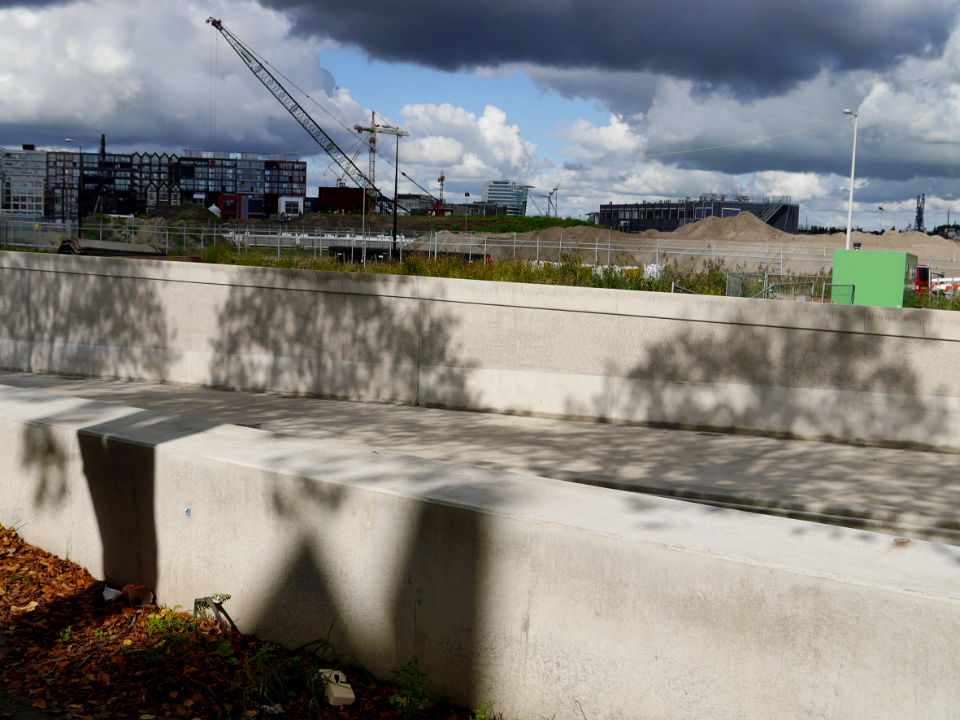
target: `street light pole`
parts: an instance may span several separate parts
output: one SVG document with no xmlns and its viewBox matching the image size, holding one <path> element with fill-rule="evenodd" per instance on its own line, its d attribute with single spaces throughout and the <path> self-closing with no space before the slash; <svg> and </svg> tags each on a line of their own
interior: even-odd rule
<svg viewBox="0 0 960 720">
<path fill-rule="evenodd" d="M 465 198 L 465 232 L 468 232 L 469 224 L 469 209 L 467 206 L 469 203 L 470 192 L 464 192 Z"/>
<path fill-rule="evenodd" d="M 847 115 L 852 115 L 855 121 L 854 126 L 853 148 L 851 170 L 848 212 L 847 230 L 846 235 L 846 249 L 850 251 L 851 247 L 852 205 L 853 201 L 855 170 L 856 149 L 857 137 L 858 113 L 855 113 L 848 109 L 846 109 L 842 112 Z"/>
<path fill-rule="evenodd" d="M 398 185 L 399 163 L 399 151 L 400 133 L 398 132 L 396 136 L 396 152 L 395 175 L 395 183 L 393 209 L 393 220 L 392 247 L 391 260 L 396 252 L 397 238 L 397 221 L 398 199 Z"/>
<path fill-rule="evenodd" d="M 82 226 L 81 211 L 81 201 L 83 178 L 83 168 L 82 145 L 82 141 L 80 140 L 65 139 L 65 142 L 70 143 L 76 142 L 79 147 L 79 172 L 78 185 L 77 208 L 78 221 L 77 226 L 78 233 L 77 236 L 79 242 L 81 239 L 81 230 Z"/>
<path fill-rule="evenodd" d="M 409 133 L 403 131 L 398 127 L 394 127 L 383 125 L 374 125 L 374 131 L 384 134 L 396 135 L 396 152 L 395 175 L 395 181 L 393 205 L 393 232 L 391 252 L 391 260 L 396 253 L 397 249 L 397 222 L 398 200 L 399 155 L 399 147 L 400 137 L 409 135 Z"/>
</svg>

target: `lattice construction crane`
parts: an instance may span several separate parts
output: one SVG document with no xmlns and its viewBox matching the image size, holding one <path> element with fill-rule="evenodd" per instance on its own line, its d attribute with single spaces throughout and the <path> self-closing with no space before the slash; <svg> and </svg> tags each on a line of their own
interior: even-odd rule
<svg viewBox="0 0 960 720">
<path fill-rule="evenodd" d="M 375 185 L 372 178 L 365 176 L 354 163 L 337 145 L 334 141 L 288 92 L 258 58 L 255 53 L 248 48 L 225 27 L 220 20 L 211 17 L 206 21 L 220 32 L 251 71 L 320 146 L 337 164 L 341 169 L 357 186 L 373 193 L 377 201 L 394 206 L 396 211 L 396 200 L 386 197 Z"/>
<path fill-rule="evenodd" d="M 369 167 L 367 176 L 371 184 L 375 183 L 377 144 L 376 134 L 394 135 L 398 138 L 407 136 L 410 134 L 397 127 L 387 125 L 377 124 L 375 120 L 377 114 L 372 111 L 370 127 L 366 127 L 359 125 L 355 125 L 354 128 L 357 132 L 369 133 Z M 399 162 L 399 158 L 398 154 L 399 148 L 399 143 L 397 146 L 397 162 Z"/>
</svg>

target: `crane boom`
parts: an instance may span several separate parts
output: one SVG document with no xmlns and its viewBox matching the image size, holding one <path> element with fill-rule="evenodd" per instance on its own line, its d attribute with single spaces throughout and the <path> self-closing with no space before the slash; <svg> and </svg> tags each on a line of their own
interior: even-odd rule
<svg viewBox="0 0 960 720">
<path fill-rule="evenodd" d="M 220 20 L 211 17 L 206 21 L 220 32 L 251 71 L 320 146 L 356 184 L 360 188 L 373 190 L 378 199 L 394 205 L 396 199 L 390 199 L 377 189 L 373 182 L 364 175 L 347 155 L 341 150 L 330 136 L 325 132 L 244 44 L 222 25 Z"/>
</svg>

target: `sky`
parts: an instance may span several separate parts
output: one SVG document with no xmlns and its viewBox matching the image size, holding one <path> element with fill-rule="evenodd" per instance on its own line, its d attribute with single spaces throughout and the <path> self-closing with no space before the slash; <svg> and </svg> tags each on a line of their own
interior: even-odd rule
<svg viewBox="0 0 960 720">
<path fill-rule="evenodd" d="M 283 81 L 326 132 L 366 171 L 367 158 L 352 125 L 369 123 L 371 112 L 411 133 L 400 141 L 400 168 L 435 194 L 442 172 L 450 199 L 479 198 L 484 181 L 505 178 L 533 186 L 539 196 L 558 186 L 560 214 L 576 217 L 597 210 L 601 203 L 696 197 L 703 193 L 791 196 L 801 207 L 801 222 L 842 227 L 846 222 L 854 123 L 842 110 L 859 111 L 853 224 L 869 230 L 884 228 L 911 224 L 918 194 L 926 193 L 928 229 L 960 214 L 960 0 L 809 0 L 799 3 L 689 0 L 682 5 L 640 0 L 535 0 L 466 4 L 440 0 L 233 0 L 164 0 L 60 0 L 55 2 L 0 0 L 0 145 L 63 148 L 66 136 L 96 143 L 103 132 L 114 151 L 199 149 L 299 153 L 308 162 L 309 188 L 337 182 L 338 170 L 205 20 L 212 15 L 286 77 Z M 390 187 L 393 170 L 387 159 L 378 158 L 378 185 Z M 381 135 L 380 150 L 392 163 L 395 139 Z M 534 196 L 529 212 L 545 209 L 546 199 Z M 420 192 L 401 176 L 400 192 Z"/>
</svg>

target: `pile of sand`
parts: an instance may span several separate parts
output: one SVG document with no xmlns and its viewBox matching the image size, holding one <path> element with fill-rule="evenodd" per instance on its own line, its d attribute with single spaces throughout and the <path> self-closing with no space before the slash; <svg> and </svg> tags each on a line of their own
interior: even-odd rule
<svg viewBox="0 0 960 720">
<path fill-rule="evenodd" d="M 537 232 L 496 234 L 475 233 L 473 244 L 482 244 L 485 237 L 491 246 L 509 247 L 511 254 L 515 237 L 517 247 L 549 247 L 556 250 L 562 237 L 563 247 L 585 251 L 610 245 L 616 248 L 647 248 L 656 245 L 678 248 L 703 248 L 705 252 L 723 254 L 776 252 L 781 247 L 788 253 L 823 254 L 827 256 L 836 248 L 844 248 L 846 240 L 845 233 L 817 235 L 793 235 L 769 226 L 751 213 L 743 212 L 731 218 L 712 217 L 680 227 L 674 232 L 645 231 L 638 234 L 623 233 L 597 226 L 554 227 Z M 924 261 L 930 258 L 951 258 L 959 245 L 951 240 L 916 232 L 901 233 L 888 231 L 881 235 L 853 232 L 851 242 L 859 242 L 864 250 L 883 250 L 911 252 Z M 468 245 L 463 235 L 440 232 L 440 243 Z"/>
<path fill-rule="evenodd" d="M 793 236 L 776 229 L 762 221 L 752 213 L 743 212 L 733 217 L 724 219 L 713 216 L 694 223 L 682 226 L 669 235 L 674 238 L 684 238 L 706 240 L 721 242 L 780 243 L 792 240 Z"/>
</svg>

